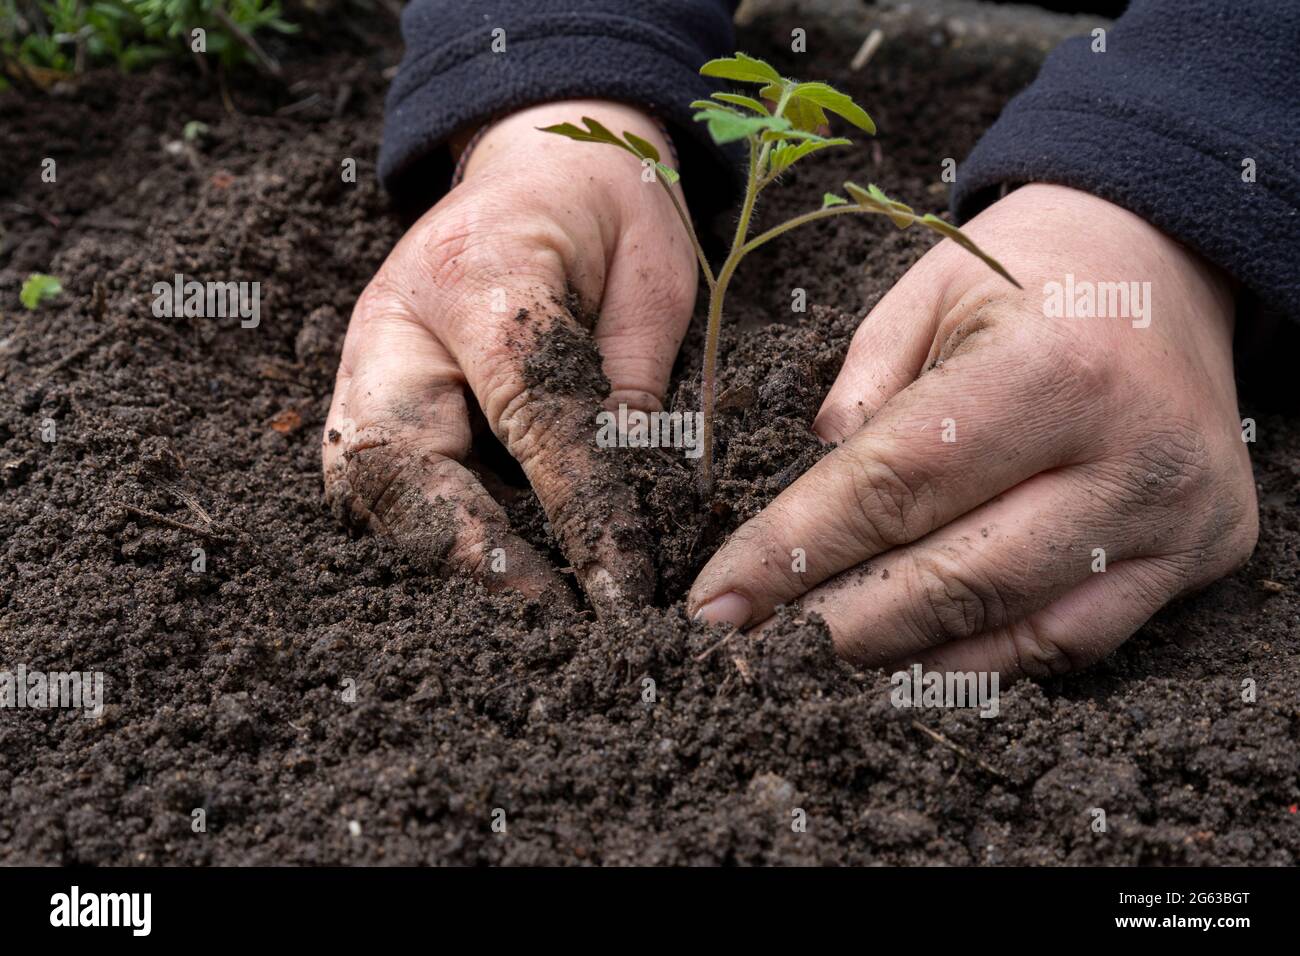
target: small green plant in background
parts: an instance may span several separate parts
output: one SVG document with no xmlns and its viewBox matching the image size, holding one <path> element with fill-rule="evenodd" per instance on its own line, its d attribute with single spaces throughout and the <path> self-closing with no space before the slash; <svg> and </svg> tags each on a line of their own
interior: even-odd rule
<svg viewBox="0 0 1300 956">
<path fill-rule="evenodd" d="M 821 82 L 802 82 L 781 76 L 770 64 L 739 52 L 735 56 L 709 61 L 699 71 L 705 76 L 758 85 L 758 98 L 721 91 L 690 105 L 698 110 L 693 118 L 706 124 L 712 139 L 720 145 L 743 141 L 749 146 L 744 198 L 730 251 L 715 274 L 708 262 L 690 218 L 671 189 L 680 177 L 664 163 L 653 145 L 626 131 L 621 139 L 597 121 L 583 117 L 584 128 L 565 122 L 542 130 L 582 142 L 605 143 L 625 150 L 656 169 L 655 179 L 663 186 L 690 237 L 710 293 L 702 378 L 703 438 L 700 484 L 703 495 L 710 496 L 713 484 L 713 430 L 718 344 L 726 290 L 743 256 L 799 225 L 845 214 L 885 215 L 900 229 L 916 223 L 954 241 L 986 263 L 993 271 L 1019 287 L 1009 273 L 956 227 L 932 214 L 916 214 L 909 206 L 891 199 L 875 186 L 844 182 L 846 197 L 831 192 L 824 195 L 821 208 L 799 215 L 750 238 L 749 231 L 758 195 L 801 160 L 824 149 L 852 145 L 847 138 L 822 136 L 830 112 L 872 136 L 876 128 L 869 115 L 848 96 Z"/>
<path fill-rule="evenodd" d="M 59 295 L 63 290 L 60 280 L 54 276 L 38 273 L 32 273 L 24 282 L 20 291 L 20 302 L 27 310 L 36 310 L 42 303 Z"/>
<path fill-rule="evenodd" d="M 56 0 L 0 0 L 0 85 L 5 79 L 28 80 L 43 85 L 58 74 L 72 74 L 110 63 L 126 73 L 162 59 L 192 57 L 194 29 L 203 29 L 205 49 L 224 68 L 231 69 L 251 62 L 265 66 L 269 59 L 253 37 L 262 30 L 291 34 L 298 28 L 282 18 L 279 0 Z"/>
</svg>

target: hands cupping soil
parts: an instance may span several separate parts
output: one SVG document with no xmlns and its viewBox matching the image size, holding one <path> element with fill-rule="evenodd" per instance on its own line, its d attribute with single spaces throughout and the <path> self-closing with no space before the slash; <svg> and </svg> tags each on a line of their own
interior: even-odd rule
<svg viewBox="0 0 1300 956">
<path fill-rule="evenodd" d="M 412 557 L 429 568 L 468 570 L 492 586 L 563 599 L 569 591 L 548 562 L 510 529 L 504 512 L 465 465 L 471 442 L 468 394 L 472 393 L 494 433 L 523 468 L 568 559 L 598 614 L 650 603 L 655 581 L 638 505 L 611 458 L 592 440 L 599 407 L 658 410 L 694 304 L 696 273 L 692 249 L 658 186 L 643 183 L 634 157 L 595 155 L 581 144 L 538 133 L 535 128 L 582 114 L 597 117 L 614 129 L 632 131 L 671 155 L 655 123 L 636 110 L 605 102 L 552 103 L 516 113 L 489 129 L 467 161 L 464 181 L 405 234 L 360 298 L 351 318 L 324 435 L 323 462 L 327 497 L 340 516 L 388 535 Z"/>
<path fill-rule="evenodd" d="M 703 620 L 759 629 L 779 605 L 796 600 L 824 617 L 843 655 L 871 666 L 920 660 L 932 667 L 1043 676 L 1090 664 L 1123 642 L 1166 602 L 1236 569 L 1252 552 L 1258 528 L 1254 484 L 1239 427 L 1232 362 L 1232 294 L 1223 276 L 1139 218 L 1103 200 L 1061 187 L 1034 184 L 1013 193 L 972 222 L 967 233 L 1011 266 L 1025 290 L 1015 290 L 949 241 L 929 252 L 864 320 L 814 428 L 837 447 L 720 547 L 691 588 L 687 609 Z M 694 303 L 696 274 L 692 251 L 669 204 L 637 175 L 636 161 L 537 133 L 535 128 L 581 114 L 638 134 L 671 155 L 655 123 L 633 109 L 607 103 L 556 103 L 514 114 L 487 132 L 467 164 L 465 180 L 406 234 L 359 300 L 347 335 L 324 440 L 326 494 L 341 516 L 387 534 L 414 558 L 438 570 L 459 568 L 532 597 L 569 594 L 550 563 L 510 530 L 504 512 L 464 465 L 471 441 L 467 388 L 498 437 L 523 468 L 592 604 L 600 614 L 650 602 L 655 586 L 642 519 L 614 461 L 594 445 L 594 416 L 601 406 L 658 410 Z M 1089 282 L 1151 283 L 1124 315 L 1083 319 L 1047 315 L 1042 290 L 1068 276 Z"/>
<path fill-rule="evenodd" d="M 1015 291 L 947 241 L 930 252 L 884 297 L 860 327 L 814 427 L 822 438 L 840 444 L 730 538 L 703 569 L 691 591 L 688 610 L 706 620 L 753 628 L 769 618 L 777 605 L 796 600 L 825 619 L 842 654 L 867 665 L 921 661 L 939 670 L 991 670 L 1042 677 L 1092 663 L 1127 639 L 1162 605 L 1241 566 L 1254 548 L 1258 524 L 1254 482 L 1238 416 L 1232 360 L 1233 297 L 1224 277 L 1141 219 L 1099 198 L 1060 187 L 1034 184 L 1013 193 L 972 221 L 967 232 L 1011 267 L 1025 289 Z M 1044 301 L 1048 283 L 1067 284 L 1067 274 L 1085 282 L 1150 282 L 1145 315 L 1083 318 L 1049 317 Z"/>
</svg>

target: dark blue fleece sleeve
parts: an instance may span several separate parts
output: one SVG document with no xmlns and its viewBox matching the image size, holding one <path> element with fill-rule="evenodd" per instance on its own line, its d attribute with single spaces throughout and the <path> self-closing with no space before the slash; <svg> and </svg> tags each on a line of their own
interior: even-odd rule
<svg viewBox="0 0 1300 956">
<path fill-rule="evenodd" d="M 732 0 L 412 0 L 401 16 L 406 52 L 388 96 L 379 167 L 381 178 L 396 200 L 408 208 L 425 209 L 448 187 L 453 165 L 446 141 L 455 132 L 521 107 L 564 98 L 597 97 L 641 105 L 668 125 L 682 164 L 688 196 L 704 198 L 727 178 L 723 158 L 700 125 L 691 121 L 690 101 L 707 97 L 712 90 L 697 71 L 706 60 L 733 52 Z"/>
<path fill-rule="evenodd" d="M 1035 82 L 1010 103 L 960 169 L 952 207 L 960 220 L 967 219 L 998 197 L 1001 185 L 1045 181 L 1085 190 L 1131 210 L 1227 271 L 1270 308 L 1300 321 L 1300 30 L 1300 3 L 1295 0 L 1136 0 L 1107 33 L 1104 52 L 1094 52 L 1090 37 L 1067 40 L 1050 55 Z M 1253 182 L 1242 175 L 1253 165 Z"/>
</svg>

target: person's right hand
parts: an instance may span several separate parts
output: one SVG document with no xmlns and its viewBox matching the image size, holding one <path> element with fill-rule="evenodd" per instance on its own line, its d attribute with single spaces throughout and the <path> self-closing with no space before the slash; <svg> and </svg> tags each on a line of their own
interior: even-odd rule
<svg viewBox="0 0 1300 956">
<path fill-rule="evenodd" d="M 618 133 L 629 131 L 654 144 L 666 161 L 672 152 L 655 122 L 630 107 L 605 102 L 572 101 L 529 108 L 500 121 L 485 134 L 467 162 L 464 180 L 406 233 L 358 300 L 348 330 L 324 434 L 323 461 L 327 498 L 340 516 L 386 534 L 427 568 L 468 570 L 491 586 L 515 588 L 530 597 L 567 594 L 564 584 L 546 560 L 510 530 L 504 511 L 463 464 L 472 440 L 465 388 L 471 391 L 494 433 L 523 468 L 567 557 L 598 613 L 651 600 L 655 580 L 635 499 L 594 439 L 599 405 L 659 411 L 673 362 L 693 309 L 697 277 L 693 248 L 660 185 L 644 181 L 637 159 L 625 153 L 540 132 L 536 128 L 591 116 Z M 592 329 L 582 326 L 582 314 L 598 316 Z"/>
</svg>

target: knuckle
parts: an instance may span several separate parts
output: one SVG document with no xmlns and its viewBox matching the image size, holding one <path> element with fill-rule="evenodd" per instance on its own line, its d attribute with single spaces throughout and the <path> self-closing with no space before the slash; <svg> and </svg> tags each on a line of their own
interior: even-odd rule
<svg viewBox="0 0 1300 956">
<path fill-rule="evenodd" d="M 492 506 L 479 503 L 479 521 L 471 520 L 464 501 L 471 489 L 465 488 L 461 468 L 453 459 L 398 441 L 377 438 L 363 433 L 347 443 L 326 475 L 326 498 L 332 512 L 344 525 L 358 530 L 365 529 L 390 536 L 404 551 L 430 569 L 442 573 L 453 567 L 478 573 L 490 558 L 479 525 L 494 518 Z"/>
<path fill-rule="evenodd" d="M 1075 669 L 1075 663 L 1059 641 L 1036 627 L 1031 619 L 1026 619 L 1009 628 L 1007 637 L 1013 668 L 1033 679 L 1044 679 L 1065 674 Z"/>
<path fill-rule="evenodd" d="M 500 411 L 495 417 L 497 435 L 521 466 L 527 468 L 543 449 L 552 447 L 551 442 L 559 438 L 559 424 L 562 419 L 556 400 L 540 397 L 514 375 L 492 376 L 487 390 L 490 396 L 488 402 Z"/>
<path fill-rule="evenodd" d="M 477 377 L 474 392 L 489 425 L 498 439 L 513 453 L 512 432 L 520 430 L 531 423 L 533 416 L 528 412 L 533 399 L 524 381 L 524 371 L 517 356 L 507 347 L 489 347 L 484 350 L 478 360 Z"/>
<path fill-rule="evenodd" d="M 341 448 L 325 473 L 326 498 L 331 510 L 340 521 L 349 526 L 369 526 L 374 520 L 383 521 L 382 504 L 388 491 L 401 474 L 402 466 L 386 438 L 374 432 L 358 432 L 346 426 Z"/>
<path fill-rule="evenodd" d="M 1151 509 L 1180 509 L 1189 505 L 1203 490 L 1211 474 L 1212 464 L 1207 443 L 1197 427 L 1189 421 L 1173 420 L 1151 430 L 1127 461 L 1122 478 L 1121 500 L 1127 511 L 1144 511 Z"/>
<path fill-rule="evenodd" d="M 986 374 L 1000 381 L 1018 381 L 1020 394 L 1034 397 L 1035 408 L 1045 412 L 1049 410 L 1071 422 L 1083 433 L 1090 433 L 1120 410 L 1123 390 L 1113 354 L 1093 343 L 1037 323 L 1021 323 L 1008 328 L 1009 347 L 1000 349 L 995 360 L 990 360 Z M 1079 428 L 1084 422 L 1092 427 Z"/>
<path fill-rule="evenodd" d="M 561 226 L 546 216 L 520 216 L 516 210 L 508 214 L 494 209 L 492 204 L 479 202 L 465 205 L 429 221 L 416 239 L 419 250 L 419 260 L 429 282 L 444 294 L 457 289 L 476 290 L 508 279 L 516 283 L 520 277 L 550 278 L 564 273 L 563 264 L 573 258 L 573 242 Z"/>
<path fill-rule="evenodd" d="M 1091 397 L 1106 394 L 1115 382 L 1116 364 L 1112 356 L 1103 351 L 1090 348 L 1076 338 L 1052 337 L 1044 353 L 1043 374 L 1059 386 Z M 1042 342 L 1038 342 L 1032 347 L 1042 351 Z"/>
<path fill-rule="evenodd" d="M 399 427 L 373 426 L 358 430 L 345 423 L 338 453 L 325 472 L 326 497 L 331 508 L 345 523 L 368 525 L 374 523 L 390 528 L 406 521 L 419 498 L 451 489 L 461 467 L 451 458 L 423 447 L 417 435 Z"/>
<path fill-rule="evenodd" d="M 584 555 L 607 533 L 615 532 L 616 516 L 630 513 L 631 506 L 609 470 L 601 468 L 596 460 L 581 406 L 571 398 L 540 394 L 521 385 L 506 398 L 497 425 L 497 435 L 530 478 L 543 503 L 556 534 L 567 547 L 572 564 L 580 567 L 588 561 Z M 597 486 L 606 506 L 593 510 L 588 496 L 581 493 L 583 478 Z M 610 520 L 605 527 L 598 527 L 597 512 Z"/>
<path fill-rule="evenodd" d="M 933 516 L 927 514 L 926 509 L 933 511 L 932 501 L 927 507 L 931 495 L 927 481 L 914 479 L 909 481 L 897 468 L 879 459 L 869 459 L 849 446 L 841 446 L 851 471 L 846 490 L 851 497 L 849 513 L 858 519 L 852 523 L 868 546 L 879 551 L 909 542 L 922 530 Z"/>
<path fill-rule="evenodd" d="M 974 571 L 962 559 L 949 555 L 928 555 L 912 558 L 911 580 L 915 581 L 916 593 L 910 605 L 915 608 L 920 632 L 935 642 L 972 636 L 998 625 L 1007 617 L 1006 605 L 997 587 L 987 575 Z"/>
</svg>

